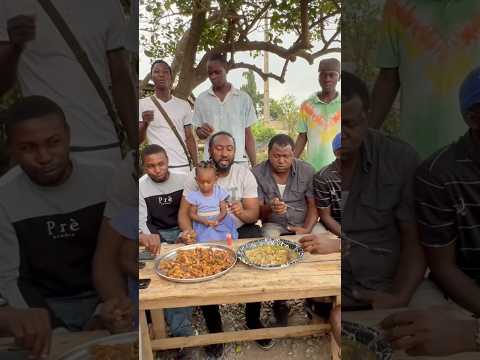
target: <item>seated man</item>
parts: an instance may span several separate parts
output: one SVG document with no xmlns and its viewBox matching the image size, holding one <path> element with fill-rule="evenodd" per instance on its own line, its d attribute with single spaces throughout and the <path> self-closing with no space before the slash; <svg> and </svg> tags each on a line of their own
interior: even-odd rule
<svg viewBox="0 0 480 360">
<path fill-rule="evenodd" d="M 187 174 L 170 172 L 168 165 L 168 158 L 165 149 L 159 145 L 148 145 L 142 150 L 141 158 L 145 174 L 139 181 L 139 228 L 141 237 L 146 235 L 150 237 L 159 236 L 162 242 L 173 243 L 180 242 L 177 216 L 179 209 L 184 185 L 187 178 Z M 192 319 L 192 307 L 165 309 L 165 317 L 169 326 L 172 336 L 193 336 Z M 179 351 L 178 358 L 189 358 L 191 349 Z"/>
<path fill-rule="evenodd" d="M 230 214 L 234 219 L 239 238 L 261 237 L 260 228 L 255 225 L 259 217 L 259 209 L 257 187 L 257 182 L 248 167 L 234 163 L 236 147 L 234 138 L 228 132 L 218 132 L 210 137 L 208 148 L 209 154 L 217 169 L 218 177 L 217 184 L 225 189 L 230 196 L 227 200 Z M 182 231 L 192 231 L 192 224 L 189 214 L 190 206 L 185 197 L 190 191 L 198 191 L 198 185 L 195 180 L 195 170 L 189 176 L 185 184 L 184 191 L 179 213 L 179 224 Z M 208 330 L 212 333 L 224 331 L 218 305 L 202 306 L 202 309 Z M 255 329 L 264 327 L 260 320 L 261 303 L 248 303 L 246 307 L 246 320 L 248 328 Z M 223 352 L 223 345 L 214 345 L 207 348 L 210 355 L 220 357 Z M 266 350 L 274 345 L 271 340 L 258 340 L 257 344 Z"/>
<path fill-rule="evenodd" d="M 421 239 L 431 271 L 431 277 L 450 299 L 474 314 L 480 316 L 480 210 L 478 206 L 480 196 L 480 67 L 468 74 L 460 89 L 460 110 L 469 129 L 458 141 L 439 150 L 423 163 L 418 170 L 415 185 L 416 208 Z"/>
<path fill-rule="evenodd" d="M 0 292 L 13 308 L 43 308 L 50 311 L 52 327 L 62 326 L 74 331 L 87 328 L 99 302 L 92 280 L 92 261 L 106 199 L 106 190 L 113 169 L 107 166 L 89 164 L 70 158 L 70 131 L 62 109 L 49 99 L 39 96 L 32 96 L 18 100 L 9 111 L 6 127 L 7 141 L 13 158 L 19 166 L 13 169 L 0 184 L 0 192 Z"/>
<path fill-rule="evenodd" d="M 314 168 L 307 163 L 294 157 L 294 142 L 288 135 L 278 134 L 271 139 L 268 145 L 268 159 L 254 167 L 252 171 L 257 180 L 260 206 L 260 217 L 262 221 L 262 228 L 264 236 L 270 236 L 273 232 L 278 235 L 291 234 L 310 234 L 317 222 L 318 217 L 313 194 L 313 176 L 315 172 Z"/>
<path fill-rule="evenodd" d="M 344 243 L 342 261 L 342 308 L 399 307 L 408 305 L 412 295 L 424 277 L 426 267 L 423 252 L 420 246 L 414 213 L 413 184 L 414 173 L 418 163 L 418 157 L 414 150 L 405 143 L 368 128 L 369 93 L 365 84 L 351 73 L 342 72 L 342 142 L 340 152 L 342 163 L 342 191 L 348 198 L 344 204 L 342 223 L 342 239 Z"/>
<path fill-rule="evenodd" d="M 318 217 L 313 196 L 313 186 L 312 182 L 315 171 L 313 167 L 307 163 L 294 157 L 294 142 L 288 135 L 281 134 L 273 136 L 268 145 L 268 159 L 254 167 L 252 171 L 257 180 L 260 206 L 260 215 L 262 222 L 262 228 L 264 236 L 273 238 L 286 234 L 304 234 L 311 233 L 318 221 Z M 279 326 L 287 326 L 289 309 L 285 301 L 275 301 L 273 305 L 274 315 Z"/>
<path fill-rule="evenodd" d="M 326 229 L 338 236 L 341 236 L 341 227 L 342 211 L 344 202 L 342 202 L 342 192 L 340 171 L 341 167 L 340 153 L 341 143 L 341 132 L 335 136 L 335 137 L 332 143 L 332 149 L 336 158 L 332 163 L 315 174 L 313 182 L 315 200 L 320 220 Z"/>
</svg>

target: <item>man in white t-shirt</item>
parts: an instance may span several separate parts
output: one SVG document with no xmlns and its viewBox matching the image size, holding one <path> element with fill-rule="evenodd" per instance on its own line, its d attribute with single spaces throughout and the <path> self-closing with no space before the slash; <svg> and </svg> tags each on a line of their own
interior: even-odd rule
<svg viewBox="0 0 480 360">
<path fill-rule="evenodd" d="M 171 95 L 172 77 L 172 72 L 169 64 L 162 60 L 156 60 L 151 67 L 151 74 L 155 89 L 155 94 L 153 95 L 172 121 L 195 166 L 197 162 L 197 148 L 192 129 L 192 109 L 186 101 Z M 162 146 L 166 150 L 169 160 L 169 168 L 171 172 L 189 173 L 190 170 L 189 161 L 182 145 L 165 118 L 150 97 L 139 100 L 139 112 L 140 116 L 139 125 L 139 137 L 140 143 L 146 139 L 149 144 L 154 144 Z"/>
<path fill-rule="evenodd" d="M 118 135 L 104 103 L 85 71 L 60 33 L 53 22 L 37 1 L 27 0 L 0 0 L 0 95 L 12 88 L 17 79 L 23 96 L 40 95 L 50 98 L 64 110 L 71 132 L 71 149 L 77 157 L 99 161 L 113 162 L 120 160 L 121 154 Z M 119 119 L 125 128 L 131 148 L 137 148 L 136 112 L 137 100 L 127 53 L 124 47 L 125 39 L 125 19 L 119 0 L 96 1 L 92 0 L 74 0 L 70 1 L 50 0 L 64 20 L 85 52 L 102 84 L 113 100 Z"/>
<path fill-rule="evenodd" d="M 208 76 L 212 84 L 212 87 L 199 95 L 195 102 L 193 121 L 198 137 L 203 140 L 207 139 L 214 133 L 221 131 L 225 131 L 231 134 L 234 138 L 237 146 L 237 150 L 235 156 L 235 162 L 247 164 L 249 159 L 252 166 L 256 165 L 256 154 L 255 139 L 252 132 L 251 127 L 257 120 L 256 112 L 251 97 L 245 92 L 234 88 L 232 84 L 227 81 L 227 62 L 225 56 L 220 54 L 212 54 L 207 63 Z M 205 150 L 204 160 L 208 160 L 209 154 Z"/>
<path fill-rule="evenodd" d="M 208 147 L 210 158 L 216 165 L 218 176 L 217 184 L 226 190 L 231 195 L 227 198 L 230 212 L 235 221 L 240 238 L 262 237 L 261 229 L 255 224 L 259 218 L 260 208 L 258 198 L 258 189 L 256 179 L 248 167 L 234 163 L 236 146 L 234 137 L 226 132 L 218 132 L 210 137 Z M 195 180 L 195 172 L 193 170 L 185 182 L 182 200 L 180 206 L 178 223 L 182 232 L 191 231 L 192 223 L 189 216 L 190 205 L 186 199 L 187 194 L 192 191 L 199 191 L 198 185 Z M 222 322 L 218 305 L 201 306 L 209 333 L 222 332 Z M 260 320 L 261 303 L 247 303 L 245 314 L 247 326 L 251 329 L 264 328 Z M 257 344 L 265 350 L 270 348 L 274 345 L 270 339 L 257 340 Z M 219 344 L 208 347 L 219 358 L 223 350 L 223 346 Z"/>
</svg>

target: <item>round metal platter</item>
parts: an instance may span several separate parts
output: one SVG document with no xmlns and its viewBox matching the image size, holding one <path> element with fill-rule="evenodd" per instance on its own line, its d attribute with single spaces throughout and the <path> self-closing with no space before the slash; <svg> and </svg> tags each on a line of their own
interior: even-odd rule
<svg viewBox="0 0 480 360">
<path fill-rule="evenodd" d="M 213 244 L 207 243 L 201 244 L 195 244 L 183 246 L 173 250 L 165 254 L 160 256 L 155 262 L 155 272 L 161 277 L 167 280 L 175 282 L 184 283 L 195 283 L 207 281 L 220 277 L 224 275 L 234 267 L 237 261 L 237 256 L 235 251 L 226 246 L 222 245 Z M 167 260 L 175 260 L 178 250 L 193 250 L 197 248 L 211 249 L 214 251 L 225 251 L 229 253 L 233 260 L 231 265 L 226 269 L 216 274 L 204 277 L 189 279 L 183 279 L 171 277 L 167 276 L 160 268 L 160 262 Z"/>
<path fill-rule="evenodd" d="M 90 349 L 95 345 L 117 345 L 121 344 L 132 343 L 139 340 L 139 336 L 138 332 L 130 332 L 128 333 L 120 334 L 101 338 L 90 341 L 80 346 L 74 348 L 68 351 L 55 359 L 56 360 L 95 360 L 95 356 L 90 353 Z M 139 352 L 141 347 L 139 346 Z"/>
<path fill-rule="evenodd" d="M 379 331 L 373 328 L 365 326 L 361 324 L 346 321 L 342 321 L 341 335 L 350 341 L 359 343 L 365 346 L 370 351 L 375 354 L 378 360 L 390 360 L 392 357 L 393 351 L 391 346 L 381 335 Z"/>
<path fill-rule="evenodd" d="M 253 267 L 258 269 L 267 270 L 273 270 L 286 268 L 297 262 L 302 259 L 304 255 L 304 251 L 298 243 L 289 240 L 281 239 L 260 239 L 251 241 L 243 245 L 238 249 L 237 254 L 238 258 L 245 264 Z M 287 248 L 292 252 L 297 255 L 293 257 L 285 264 L 279 265 L 262 265 L 251 262 L 246 255 L 246 251 L 260 247 L 267 245 L 272 245 L 279 246 Z"/>
</svg>

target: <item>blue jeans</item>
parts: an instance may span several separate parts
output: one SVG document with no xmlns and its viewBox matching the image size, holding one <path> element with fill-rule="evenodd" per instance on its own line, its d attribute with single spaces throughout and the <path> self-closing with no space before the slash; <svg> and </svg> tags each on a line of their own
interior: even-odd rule
<svg viewBox="0 0 480 360">
<path fill-rule="evenodd" d="M 96 308 L 100 301 L 98 296 L 94 291 L 89 291 L 75 296 L 54 298 L 47 298 L 46 301 L 53 312 L 67 327 L 71 331 L 81 331 L 86 324 L 92 317 Z"/>
<path fill-rule="evenodd" d="M 164 313 L 166 321 L 170 329 L 171 335 L 175 337 L 189 336 L 193 336 L 192 319 L 193 307 L 187 307 L 181 308 L 165 309 Z M 163 230 L 159 230 L 159 234 L 164 241 L 171 244 L 175 243 L 180 233 L 180 228 L 173 228 L 171 229 Z"/>
</svg>

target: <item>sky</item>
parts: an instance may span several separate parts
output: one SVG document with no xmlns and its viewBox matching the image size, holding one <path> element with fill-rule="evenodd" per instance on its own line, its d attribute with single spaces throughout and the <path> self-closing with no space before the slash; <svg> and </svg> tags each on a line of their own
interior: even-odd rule
<svg viewBox="0 0 480 360">
<path fill-rule="evenodd" d="M 274 79 L 269 79 L 270 87 L 270 97 L 277 100 L 287 95 L 293 95 L 297 105 L 319 90 L 318 77 L 318 64 L 322 57 L 315 59 L 314 64 L 310 65 L 305 59 L 297 57 L 296 61 L 288 65 L 284 83 L 283 84 Z M 255 58 L 251 57 L 248 52 L 235 53 L 235 61 L 254 64 L 263 69 L 263 54 Z M 248 69 L 235 69 L 230 71 L 227 77 L 230 82 L 237 88 L 246 83 L 246 79 L 242 75 Z M 270 53 L 269 60 L 270 72 L 280 75 L 284 64 L 284 59 Z M 142 80 L 150 70 L 150 66 L 154 59 L 147 58 L 144 54 L 142 48 L 140 48 L 140 69 L 139 75 Z M 192 92 L 197 96 L 211 86 L 210 81 L 207 79 Z M 254 73 L 258 91 L 262 94 L 264 86 L 262 78 L 258 74 Z M 284 42 L 282 46 L 290 46 L 296 38 L 294 34 L 290 34 L 283 37 Z M 263 32 L 253 33 L 249 38 L 252 40 L 263 40 Z M 331 53 L 324 57 L 333 57 L 341 60 L 341 53 Z M 321 43 L 318 42 L 313 44 L 314 46 L 313 51 L 317 50 L 321 48 Z"/>
</svg>

